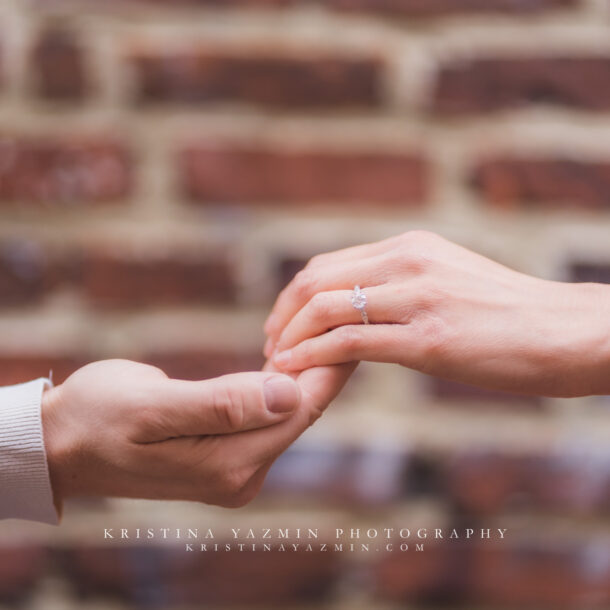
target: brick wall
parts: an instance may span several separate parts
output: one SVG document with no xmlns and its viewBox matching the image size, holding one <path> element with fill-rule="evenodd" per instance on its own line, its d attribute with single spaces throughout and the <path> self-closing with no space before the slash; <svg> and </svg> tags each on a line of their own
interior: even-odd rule
<svg viewBox="0 0 610 610">
<path fill-rule="evenodd" d="M 262 322 L 275 295 L 312 254 L 425 227 L 530 274 L 573 281 L 610 281 L 610 4 L 604 0 L 125 0 L 11 0 L 0 5 L 0 383 L 8 384 L 52 372 L 59 382 L 83 363 L 105 357 L 126 357 L 154 363 L 172 375 L 192 379 L 261 366 Z M 364 365 L 329 413 L 273 468 L 263 495 L 251 507 L 230 514 L 207 507 L 130 502 L 76 503 L 67 507 L 66 525 L 53 533 L 30 525 L 0 525 L 0 597 L 8 607 L 21 600 L 33 607 L 73 607 L 102 595 L 110 607 L 155 606 L 162 602 L 320 606 L 321 599 L 331 608 L 384 608 L 407 602 L 422 607 L 469 605 L 492 608 L 605 608 L 609 607 L 610 413 L 607 399 L 529 400 L 437 380 L 397 368 Z M 167 549 L 104 548 L 96 534 L 110 523 L 179 525 L 192 519 L 220 525 L 250 518 L 297 524 L 304 516 L 345 527 L 399 522 L 512 528 L 511 539 L 499 546 L 434 544 L 423 554 L 328 558 L 297 556 L 283 563 L 273 556 L 187 560 Z"/>
</svg>

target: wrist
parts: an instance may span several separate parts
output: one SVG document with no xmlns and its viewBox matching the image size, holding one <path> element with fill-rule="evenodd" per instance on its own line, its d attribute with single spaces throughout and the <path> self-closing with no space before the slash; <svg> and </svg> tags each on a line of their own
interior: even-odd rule
<svg viewBox="0 0 610 610">
<path fill-rule="evenodd" d="M 69 465 L 72 461 L 73 452 L 66 429 L 60 425 L 61 396 L 62 386 L 60 385 L 48 389 L 43 392 L 41 406 L 43 434 L 46 455 L 54 501 L 58 511 L 64 499 L 69 496 L 69 477 L 66 473 L 70 470 Z"/>
<path fill-rule="evenodd" d="M 579 356 L 582 362 L 583 388 L 574 395 L 603 395 L 610 394 L 610 286 L 590 283 L 592 284 L 576 284 L 572 285 L 579 295 L 581 300 L 582 324 L 576 326 L 583 335 L 579 344 L 581 347 Z M 575 366 L 576 371 L 581 369 L 579 366 Z"/>
</svg>

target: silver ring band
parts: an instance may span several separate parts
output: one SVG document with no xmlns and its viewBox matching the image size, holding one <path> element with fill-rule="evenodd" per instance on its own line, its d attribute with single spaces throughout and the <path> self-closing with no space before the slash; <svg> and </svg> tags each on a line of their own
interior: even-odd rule
<svg viewBox="0 0 610 610">
<path fill-rule="evenodd" d="M 366 313 L 367 298 L 365 294 L 358 284 L 356 285 L 352 293 L 351 298 L 351 303 L 354 308 L 361 313 L 362 320 L 364 324 L 369 324 L 369 320 L 367 312 Z"/>
</svg>

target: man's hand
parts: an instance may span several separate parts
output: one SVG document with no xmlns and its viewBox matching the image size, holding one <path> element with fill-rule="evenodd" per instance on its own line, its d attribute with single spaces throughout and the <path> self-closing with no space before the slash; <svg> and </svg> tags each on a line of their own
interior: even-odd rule
<svg viewBox="0 0 610 610">
<path fill-rule="evenodd" d="M 229 375 L 211 380 L 191 382 L 170 379 L 156 367 L 123 360 L 110 360 L 90 364 L 77 371 L 62 384 L 44 392 L 42 410 L 44 435 L 53 489 L 57 504 L 67 497 L 85 495 L 190 500 L 225 506 L 242 506 L 256 495 L 271 464 L 321 413 L 342 387 L 351 371 L 351 365 L 314 369 L 302 373 L 297 381 L 272 371 Z"/>
<path fill-rule="evenodd" d="M 244 373 L 196 382 L 169 379 L 162 371 L 154 367 L 124 360 L 110 360 L 90 364 L 77 371 L 62 384 L 45 392 L 43 398 L 43 427 L 54 493 L 58 499 L 76 495 L 92 495 L 187 499 L 218 503 L 236 503 L 235 472 L 253 456 L 238 452 L 230 454 L 223 450 L 227 436 L 276 424 L 288 419 L 300 402 L 300 388 L 290 377 L 272 373 Z"/>
<path fill-rule="evenodd" d="M 345 365 L 311 368 L 295 376 L 301 392 L 301 403 L 293 415 L 285 421 L 277 425 L 240 434 L 225 437 L 221 451 L 214 455 L 219 471 L 226 467 L 227 456 L 242 454 L 251 457 L 241 461 L 233 471 L 233 484 L 238 493 L 234 496 L 237 501 L 233 506 L 240 506 L 254 498 L 260 489 L 273 462 L 319 418 L 332 400 L 337 396 L 356 367 L 356 363 L 349 363 Z M 271 370 L 273 365 L 267 364 L 266 369 Z"/>
</svg>

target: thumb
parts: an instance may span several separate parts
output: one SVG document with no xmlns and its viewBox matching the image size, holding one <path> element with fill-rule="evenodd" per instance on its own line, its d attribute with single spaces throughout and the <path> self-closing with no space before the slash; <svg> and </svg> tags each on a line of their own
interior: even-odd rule
<svg viewBox="0 0 610 610">
<path fill-rule="evenodd" d="M 247 455 L 250 464 L 262 466 L 277 458 L 284 451 L 317 419 L 328 405 L 338 394 L 356 367 L 356 363 L 350 363 L 338 366 L 320 367 L 302 372 L 298 378 L 298 384 L 301 390 L 301 402 L 294 415 L 280 425 L 272 428 L 257 430 L 239 437 L 228 437 L 223 440 L 223 447 L 224 455 L 231 456 L 238 452 L 242 455 Z"/>
<path fill-rule="evenodd" d="M 158 426 L 149 442 L 159 441 L 178 436 L 195 436 L 234 433 L 269 426 L 286 420 L 300 403 L 301 395 L 298 384 L 289 376 L 271 372 L 252 372 L 227 375 L 209 380 L 199 381 L 165 380 L 156 395 L 154 411 L 158 412 Z"/>
</svg>

